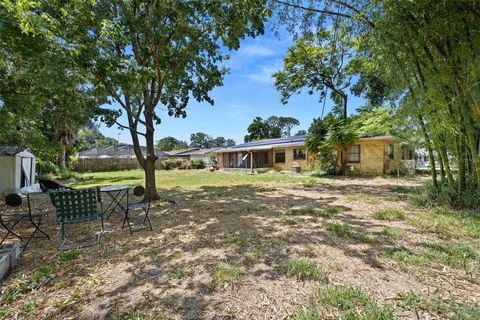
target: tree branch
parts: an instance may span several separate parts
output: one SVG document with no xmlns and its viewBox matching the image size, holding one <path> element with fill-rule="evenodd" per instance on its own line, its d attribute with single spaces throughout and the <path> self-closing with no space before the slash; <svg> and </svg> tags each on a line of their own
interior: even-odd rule
<svg viewBox="0 0 480 320">
<path fill-rule="evenodd" d="M 115 123 L 120 127 L 134 132 L 139 135 L 141 135 L 145 137 L 146 135 L 147 134 L 137 131 L 136 129 L 132 127 L 126 126 L 120 123 L 116 120 L 115 119 Z"/>
</svg>

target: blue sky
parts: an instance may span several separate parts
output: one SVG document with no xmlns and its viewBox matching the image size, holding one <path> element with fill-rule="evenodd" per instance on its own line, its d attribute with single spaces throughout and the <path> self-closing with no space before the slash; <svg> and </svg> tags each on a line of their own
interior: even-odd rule
<svg viewBox="0 0 480 320">
<path fill-rule="evenodd" d="M 187 115 L 185 119 L 169 117 L 159 104 L 158 113 L 163 122 L 155 127 L 155 141 L 166 136 L 172 136 L 178 139 L 189 141 L 190 133 L 203 132 L 215 137 L 220 136 L 233 139 L 238 143 L 243 143 L 243 138 L 247 133 L 247 127 L 257 115 L 265 119 L 272 115 L 283 116 L 290 116 L 299 119 L 301 125 L 292 129 L 292 134 L 301 129 L 307 130 L 313 118 L 321 116 L 322 107 L 318 94 L 309 95 L 305 92 L 298 95 L 294 95 L 286 105 L 281 105 L 280 96 L 274 86 L 274 81 L 271 76 L 275 72 L 282 69 L 283 59 L 287 52 L 288 47 L 294 43 L 292 39 L 285 31 L 280 39 L 268 31 L 264 35 L 256 38 L 243 40 L 240 50 L 229 53 L 232 58 L 224 64 L 230 68 L 230 73 L 224 77 L 224 85 L 213 90 L 211 96 L 215 102 L 214 106 L 204 103 L 198 103 L 192 99 L 187 109 Z M 119 130 L 116 125 L 107 129 L 103 124 L 100 130 L 106 135 L 115 138 L 119 138 L 120 142 L 131 143 L 131 138 L 129 132 L 125 130 Z M 349 114 L 363 103 L 362 99 L 349 95 Z M 326 101 L 325 113 L 331 109 L 332 101 Z M 125 119 L 120 118 L 120 122 L 125 124 Z"/>
</svg>

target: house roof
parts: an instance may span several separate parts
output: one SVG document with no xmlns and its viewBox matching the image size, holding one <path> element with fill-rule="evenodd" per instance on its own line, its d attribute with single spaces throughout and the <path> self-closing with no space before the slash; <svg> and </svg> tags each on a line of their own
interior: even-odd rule
<svg viewBox="0 0 480 320">
<path fill-rule="evenodd" d="M 298 136 L 279 138 L 254 141 L 242 144 L 228 148 L 220 149 L 215 151 L 216 153 L 229 152 L 249 151 L 260 150 L 266 150 L 274 148 L 284 147 L 303 146 L 305 142 L 307 135 L 301 135 L 303 136 Z"/>
<path fill-rule="evenodd" d="M 130 144 L 118 144 L 114 145 L 98 147 L 92 148 L 94 149 L 80 151 L 78 155 L 80 158 L 83 157 L 87 158 L 92 157 L 94 158 L 106 155 L 113 157 L 135 157 L 134 146 Z M 155 154 L 160 158 L 164 158 L 169 157 L 167 153 L 155 149 Z M 142 153 L 146 154 L 146 146 L 140 146 Z"/>
<path fill-rule="evenodd" d="M 170 156 L 177 156 L 184 155 L 188 155 L 192 152 L 199 150 L 201 149 L 199 148 L 189 148 L 185 149 L 177 150 L 168 151 L 164 152 Z"/>
<path fill-rule="evenodd" d="M 286 137 L 283 138 L 269 139 L 254 141 L 242 144 L 228 148 L 224 148 L 214 151 L 215 153 L 234 152 L 249 151 L 266 150 L 274 148 L 280 148 L 300 146 L 304 146 L 307 135 L 300 136 Z M 377 135 L 364 135 L 359 138 L 360 141 L 377 140 L 394 140 L 396 139 L 393 135 L 379 134 Z"/>
<path fill-rule="evenodd" d="M 363 141 L 370 140 L 395 140 L 396 138 L 395 136 L 386 134 L 378 134 L 374 135 L 364 135 L 360 136 L 359 140 Z"/>
<path fill-rule="evenodd" d="M 0 156 L 12 156 L 17 154 L 25 150 L 26 149 L 21 148 L 17 146 L 5 145 L 0 145 Z"/>
<path fill-rule="evenodd" d="M 218 147 L 215 148 L 211 148 L 201 149 L 189 152 L 184 153 L 181 155 L 206 155 L 210 153 L 215 152 L 217 150 L 222 149 Z"/>
</svg>

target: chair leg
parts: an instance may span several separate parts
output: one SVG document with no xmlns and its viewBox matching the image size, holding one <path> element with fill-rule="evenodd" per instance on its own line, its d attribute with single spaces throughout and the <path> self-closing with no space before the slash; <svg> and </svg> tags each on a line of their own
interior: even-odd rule
<svg viewBox="0 0 480 320">
<path fill-rule="evenodd" d="M 58 250 L 62 251 L 66 251 L 64 249 L 64 247 L 67 241 L 66 235 L 65 237 L 64 223 L 60 223 L 61 227 L 61 243 L 59 247 L 58 246 Z"/>
<path fill-rule="evenodd" d="M 65 244 L 66 244 L 68 240 L 67 239 L 63 223 L 61 223 L 61 244 L 58 249 L 60 251 L 70 251 L 97 245 L 100 243 L 103 238 L 104 232 L 104 222 L 103 217 L 100 217 L 100 231 L 96 238 L 95 242 L 92 242 L 76 246 L 77 247 L 69 248 L 65 248 Z"/>
<path fill-rule="evenodd" d="M 0 242 L 1 245 L 8 237 L 8 236 L 12 234 L 13 235 L 22 241 L 22 237 L 13 231 L 14 227 L 22 220 L 18 220 L 12 225 L 10 227 L 5 224 L 3 220 L 0 219 L 0 223 L 5 230 L 7 230 L 7 234 L 4 236 Z"/>
<path fill-rule="evenodd" d="M 33 221 L 33 219 L 30 219 L 30 221 L 35 228 L 37 230 L 41 233 L 49 240 L 50 240 L 49 235 L 47 234 L 40 228 L 41 224 L 41 216 L 39 216 L 38 219 L 38 224 Z"/>
<path fill-rule="evenodd" d="M 143 223 L 144 225 L 147 220 L 148 222 L 148 224 L 151 231 L 153 231 L 152 225 L 148 215 L 149 213 L 149 208 L 150 210 L 149 206 L 147 209 L 144 209 L 145 213 L 145 217 Z"/>
</svg>

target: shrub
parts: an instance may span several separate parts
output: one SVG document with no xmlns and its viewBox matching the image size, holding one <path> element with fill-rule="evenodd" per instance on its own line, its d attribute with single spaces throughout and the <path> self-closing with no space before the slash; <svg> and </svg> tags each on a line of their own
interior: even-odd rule
<svg viewBox="0 0 480 320">
<path fill-rule="evenodd" d="M 196 160 L 192 160 L 190 161 L 191 165 L 191 168 L 194 169 L 203 169 L 205 168 L 205 164 L 204 160 L 200 159 Z"/>
<path fill-rule="evenodd" d="M 168 158 L 170 159 L 161 160 L 160 163 L 160 169 L 166 170 L 181 169 L 189 169 L 190 167 L 189 160 L 185 159 L 177 158 Z"/>
<path fill-rule="evenodd" d="M 40 159 L 37 159 L 36 164 L 36 170 L 39 176 L 43 176 L 54 175 L 58 173 L 58 168 L 53 162 L 49 161 L 44 161 Z"/>
<path fill-rule="evenodd" d="M 440 205 L 443 206 L 448 206 L 453 208 L 466 209 L 475 209 L 480 207 L 480 190 L 476 187 L 471 179 L 467 179 L 466 187 L 464 191 L 459 192 L 456 185 L 452 186 L 445 182 L 444 184 L 440 183 L 438 184 L 438 188 L 435 188 L 432 182 L 427 183 L 418 195 L 412 196 L 411 200 L 416 206 L 431 207 Z"/>
</svg>

